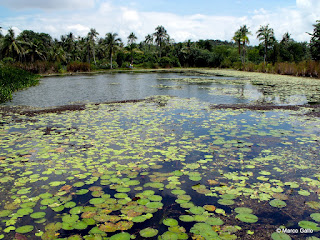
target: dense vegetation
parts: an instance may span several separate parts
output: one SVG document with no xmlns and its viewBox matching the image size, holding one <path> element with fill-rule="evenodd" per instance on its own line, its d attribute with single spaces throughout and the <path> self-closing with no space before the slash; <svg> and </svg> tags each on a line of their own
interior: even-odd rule
<svg viewBox="0 0 320 240">
<path fill-rule="evenodd" d="M 23 70 L 15 68 L 9 67 L 1 67 L 0 70 L 0 103 L 3 102 L 7 101 L 12 99 L 12 93 L 17 90 L 36 85 L 39 81 L 39 77 L 38 76 Z"/>
<path fill-rule="evenodd" d="M 211 67 L 232 68 L 251 71 L 256 71 L 305 76 L 319 77 L 320 65 L 320 24 L 318 20 L 314 27 L 310 42 L 298 42 L 291 38 L 290 33 L 285 33 L 280 41 L 275 38 L 274 31 L 269 25 L 263 26 L 255 33 L 251 33 L 249 28 L 245 25 L 235 32 L 232 41 L 207 40 L 176 42 L 171 38 L 163 26 L 158 26 L 153 33 L 146 36 L 144 41 L 137 43 L 137 37 L 133 32 L 128 36 L 126 45 L 119 37 L 117 33 L 108 33 L 103 37 L 99 37 L 99 33 L 93 28 L 85 37 L 77 37 L 72 33 L 62 36 L 58 40 L 45 33 L 37 33 L 30 30 L 25 30 L 16 36 L 13 29 L 9 29 L 5 36 L 0 34 L 0 58 L 3 63 L 24 69 L 34 73 L 43 73 L 73 71 L 89 71 L 99 69 L 126 68 L 132 64 L 136 67 L 150 68 L 167 67 Z M 257 46 L 249 46 L 249 36 L 257 37 L 261 43 Z"/>
</svg>

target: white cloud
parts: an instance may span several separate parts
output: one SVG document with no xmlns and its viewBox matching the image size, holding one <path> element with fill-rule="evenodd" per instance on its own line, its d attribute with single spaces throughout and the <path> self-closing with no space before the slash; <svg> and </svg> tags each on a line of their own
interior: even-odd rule
<svg viewBox="0 0 320 240">
<path fill-rule="evenodd" d="M 48 0 L 0 0 L 0 4 L 15 9 L 30 9 L 34 8 L 41 9 L 73 9 L 90 8 L 94 7 L 96 1 L 92 0 L 86 0 L 82 1 L 76 0 L 54 0 L 56 1 Z"/>
<path fill-rule="evenodd" d="M 281 39 L 284 32 L 289 32 L 294 39 L 298 41 L 309 41 L 310 36 L 304 32 L 312 32 L 313 26 L 320 14 L 320 0 L 296 0 L 296 7 L 277 9 L 271 12 L 264 9 L 257 9 L 250 15 L 241 17 L 227 16 L 212 16 L 200 14 L 188 15 L 180 15 L 164 12 L 144 12 L 138 11 L 129 6 L 117 6 L 112 4 L 111 1 L 103 0 L 97 9 L 89 9 L 80 11 L 52 11 L 30 16 L 25 15 L 18 18 L 5 19 L 2 26 L 15 26 L 21 29 L 30 29 L 40 32 L 46 32 L 50 34 L 54 37 L 58 37 L 71 31 L 76 35 L 86 35 L 90 28 L 94 28 L 100 33 L 100 37 L 104 37 L 107 32 L 117 32 L 125 43 L 127 40 L 127 36 L 133 31 L 138 37 L 138 41 L 142 41 L 147 34 L 153 33 L 158 25 L 163 25 L 167 30 L 171 37 L 177 41 L 205 39 L 217 39 L 230 41 L 234 33 L 240 26 L 245 24 L 249 27 L 253 35 L 249 37 L 252 45 L 258 44 L 256 37 L 256 32 L 261 25 L 269 24 L 270 27 L 274 28 L 277 39 Z M 72 0 L 63 0 L 68 5 L 80 1 Z M 27 2 L 45 2 L 42 0 L 36 0 Z M 95 0 L 89 0 L 87 4 L 91 5 Z M 50 6 L 49 2 L 46 6 Z"/>
</svg>

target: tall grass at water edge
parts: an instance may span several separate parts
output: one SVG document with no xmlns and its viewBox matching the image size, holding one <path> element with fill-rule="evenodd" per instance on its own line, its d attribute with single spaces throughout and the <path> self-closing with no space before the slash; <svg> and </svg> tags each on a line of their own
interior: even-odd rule
<svg viewBox="0 0 320 240">
<path fill-rule="evenodd" d="M 2 66 L 4 67 L 0 67 L 0 103 L 2 103 L 8 101 L 12 99 L 12 93 L 15 91 L 23 89 L 27 87 L 33 86 L 38 84 L 39 80 L 39 76 L 23 70 L 22 69 L 12 68 L 14 67 Z"/>
</svg>

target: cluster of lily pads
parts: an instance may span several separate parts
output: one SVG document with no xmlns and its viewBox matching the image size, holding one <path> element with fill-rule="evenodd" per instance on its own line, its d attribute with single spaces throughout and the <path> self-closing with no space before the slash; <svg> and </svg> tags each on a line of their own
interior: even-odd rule
<svg viewBox="0 0 320 240">
<path fill-rule="evenodd" d="M 56 113 L 46 113 L 30 117 L 14 113 L 3 117 L 4 124 L 0 127 L 0 205 L 0 239 L 24 238 L 37 239 L 239 239 L 271 238 L 276 239 L 290 239 L 298 236 L 275 232 L 279 228 L 303 228 L 312 230 L 313 234 L 299 234 L 306 239 L 316 239 L 319 234 L 320 211 L 319 150 L 319 120 L 304 117 L 290 111 L 276 111 L 212 110 L 207 103 L 200 102 L 195 99 L 181 99 L 162 96 L 151 100 L 137 103 L 88 105 L 85 110 Z"/>
</svg>

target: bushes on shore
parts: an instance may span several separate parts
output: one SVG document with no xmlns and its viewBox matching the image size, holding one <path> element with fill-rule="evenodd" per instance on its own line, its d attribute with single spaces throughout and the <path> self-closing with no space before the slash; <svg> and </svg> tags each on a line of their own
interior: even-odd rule
<svg viewBox="0 0 320 240">
<path fill-rule="evenodd" d="M 320 78 L 320 62 L 309 60 L 311 61 L 304 61 L 297 63 L 282 62 L 278 62 L 273 65 L 274 64 L 267 64 L 261 63 L 259 64 L 247 63 L 243 65 L 238 63 L 233 65 L 233 68 L 237 70 L 242 70 L 252 72 L 272 73 L 275 74 L 288 75 L 305 77 L 309 77 Z"/>
<path fill-rule="evenodd" d="M 29 72 L 25 71 L 24 70 L 6 66 L 4 67 L 0 67 L 0 102 L 4 102 L 12 99 L 12 93 L 15 91 L 38 84 L 39 80 L 39 76 L 36 75 Z"/>
</svg>

